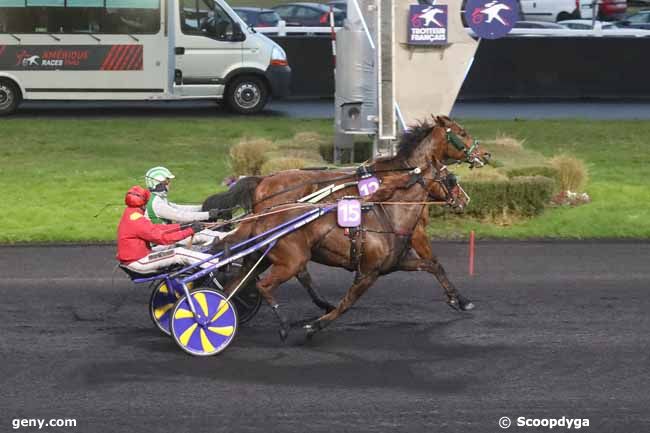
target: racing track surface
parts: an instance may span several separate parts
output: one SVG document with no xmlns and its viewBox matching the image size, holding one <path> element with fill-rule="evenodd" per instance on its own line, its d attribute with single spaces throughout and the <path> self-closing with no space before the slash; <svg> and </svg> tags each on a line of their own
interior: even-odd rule
<svg viewBox="0 0 650 433">
<path fill-rule="evenodd" d="M 77 418 L 77 427 L 65 430 L 47 429 L 42 431 L 113 432 L 497 432 L 500 416 L 589 418 L 591 426 L 580 431 L 640 433 L 650 431 L 649 361 L 650 299 L 650 242 L 484 242 L 477 243 L 477 277 L 468 277 L 465 243 L 434 243 L 435 248 L 453 280 L 479 306 L 473 314 L 456 313 L 443 304 L 441 291 L 427 274 L 397 273 L 383 279 L 362 298 L 357 307 L 313 340 L 305 342 L 297 331 L 286 345 L 280 342 L 268 306 L 240 332 L 235 341 L 221 356 L 201 359 L 185 355 L 151 325 L 146 308 L 149 292 L 143 287 L 135 287 L 118 271 L 112 284 L 113 246 L 0 247 L 0 318 L 0 431 L 11 431 L 12 418 Z M 352 278 L 346 272 L 313 265 L 314 280 L 331 300 L 340 295 Z M 282 287 L 279 298 L 295 319 L 317 313 L 293 280 Z M 513 428 L 508 431 L 550 431 L 546 428 Z"/>
</svg>

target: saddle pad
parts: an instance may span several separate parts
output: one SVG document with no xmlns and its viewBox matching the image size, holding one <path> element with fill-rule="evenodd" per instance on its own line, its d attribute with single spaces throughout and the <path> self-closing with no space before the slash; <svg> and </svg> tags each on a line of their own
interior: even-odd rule
<svg viewBox="0 0 650 433">
<path fill-rule="evenodd" d="M 347 228 L 357 227 L 361 225 L 361 216 L 362 214 L 360 201 L 355 199 L 342 199 L 338 201 L 337 211 L 338 225 Z"/>
<path fill-rule="evenodd" d="M 371 177 L 366 177 L 359 180 L 358 185 L 358 189 L 360 197 L 366 197 L 371 195 L 379 189 L 380 183 L 378 179 L 374 176 L 369 176 Z"/>
</svg>

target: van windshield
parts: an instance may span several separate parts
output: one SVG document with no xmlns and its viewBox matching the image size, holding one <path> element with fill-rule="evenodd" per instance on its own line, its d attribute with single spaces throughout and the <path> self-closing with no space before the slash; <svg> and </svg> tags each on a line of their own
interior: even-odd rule
<svg viewBox="0 0 650 433">
<path fill-rule="evenodd" d="M 221 40 L 228 40 L 232 39 L 234 28 L 234 23 L 227 13 L 217 4 L 209 0 L 182 0 L 179 4 L 180 11 L 181 29 L 184 34 L 205 36 Z"/>
</svg>

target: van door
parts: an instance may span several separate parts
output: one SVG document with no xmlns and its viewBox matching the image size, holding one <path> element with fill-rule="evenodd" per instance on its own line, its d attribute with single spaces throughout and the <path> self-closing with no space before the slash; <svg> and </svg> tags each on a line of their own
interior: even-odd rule
<svg viewBox="0 0 650 433">
<path fill-rule="evenodd" d="M 181 85 L 181 95 L 191 97 L 221 97 L 224 89 L 226 75 L 241 64 L 243 59 L 243 44 L 241 40 L 234 41 L 235 30 L 234 21 L 220 6 L 212 0 L 179 0 L 179 28 L 177 28 L 176 47 L 177 86 Z"/>
<path fill-rule="evenodd" d="M 546 0 L 521 0 L 521 6 L 525 20 L 532 21 L 548 21 L 555 22 L 555 17 L 552 10 L 553 5 L 557 3 L 556 1 Z"/>
</svg>

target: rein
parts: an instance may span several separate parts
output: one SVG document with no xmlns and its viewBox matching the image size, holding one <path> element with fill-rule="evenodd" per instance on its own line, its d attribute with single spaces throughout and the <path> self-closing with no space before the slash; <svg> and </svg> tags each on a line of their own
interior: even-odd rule
<svg viewBox="0 0 650 433">
<path fill-rule="evenodd" d="M 416 167 L 407 167 L 391 169 L 371 170 L 373 169 L 368 170 L 366 165 L 360 165 L 353 173 L 325 180 L 316 180 L 303 182 L 276 192 L 265 197 L 253 203 L 253 207 L 270 199 L 281 195 L 307 186 L 324 184 L 337 181 L 355 178 L 360 178 L 364 175 L 369 175 L 377 173 L 403 171 L 407 171 L 412 170 Z M 283 204 L 294 203 L 292 202 L 288 202 Z"/>
</svg>

